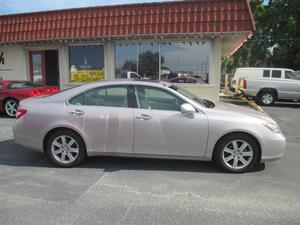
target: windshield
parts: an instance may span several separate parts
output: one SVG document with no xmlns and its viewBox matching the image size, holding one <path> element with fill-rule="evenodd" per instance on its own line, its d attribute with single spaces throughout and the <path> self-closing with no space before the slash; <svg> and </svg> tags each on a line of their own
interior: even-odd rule
<svg viewBox="0 0 300 225">
<path fill-rule="evenodd" d="M 204 99 L 200 99 L 199 97 L 183 88 L 180 87 L 175 85 L 171 85 L 170 88 L 176 91 L 186 97 L 204 106 L 209 108 L 213 108 L 215 105 L 214 103 L 208 100 Z"/>
</svg>

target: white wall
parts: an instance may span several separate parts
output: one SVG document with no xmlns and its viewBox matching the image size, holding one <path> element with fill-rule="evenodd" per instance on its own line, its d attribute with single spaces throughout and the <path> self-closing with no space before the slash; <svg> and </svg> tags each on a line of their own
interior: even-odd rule
<svg viewBox="0 0 300 225">
<path fill-rule="evenodd" d="M 3 65 L 0 60 L 0 77 L 1 77 L 6 80 L 10 79 L 11 80 L 25 80 L 29 79 L 29 76 L 27 76 L 26 51 L 22 48 L 18 46 L 8 46 L 4 47 L 0 47 L 0 56 L 3 51 L 4 63 Z"/>
</svg>

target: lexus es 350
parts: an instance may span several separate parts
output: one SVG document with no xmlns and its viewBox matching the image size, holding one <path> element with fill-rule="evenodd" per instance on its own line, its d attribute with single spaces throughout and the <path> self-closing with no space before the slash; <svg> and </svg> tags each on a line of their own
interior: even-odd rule
<svg viewBox="0 0 300 225">
<path fill-rule="evenodd" d="M 214 161 L 223 169 L 230 172 L 244 172 L 253 169 L 256 163 L 278 159 L 283 156 L 286 140 L 276 122 L 265 114 L 254 110 L 223 103 L 215 103 L 201 99 L 184 89 L 169 83 L 144 81 L 120 80 L 118 81 L 105 81 L 81 85 L 49 96 L 37 97 L 21 101 L 17 112 L 16 119 L 13 129 L 15 141 L 21 145 L 46 153 L 55 164 L 62 167 L 72 167 L 78 165 L 88 156 L 115 156 L 159 158 Z"/>
</svg>

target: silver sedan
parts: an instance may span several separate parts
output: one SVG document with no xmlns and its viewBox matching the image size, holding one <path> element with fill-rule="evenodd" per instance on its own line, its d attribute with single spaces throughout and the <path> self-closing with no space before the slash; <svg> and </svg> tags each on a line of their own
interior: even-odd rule
<svg viewBox="0 0 300 225">
<path fill-rule="evenodd" d="M 131 81 L 118 80 L 120 81 L 106 81 L 87 84 L 75 87 L 50 96 L 33 98 L 21 101 L 19 107 L 13 129 L 15 141 L 21 145 L 46 153 L 55 164 L 62 167 L 72 167 L 78 165 L 88 156 L 114 156 L 159 158 L 214 161 L 223 169 L 230 172 L 243 172 L 253 169 L 256 163 L 278 159 L 283 156 L 286 141 L 276 122 L 264 113 L 224 103 L 214 103 L 210 101 L 201 99 L 185 90 L 173 84 L 161 82 Z"/>
</svg>

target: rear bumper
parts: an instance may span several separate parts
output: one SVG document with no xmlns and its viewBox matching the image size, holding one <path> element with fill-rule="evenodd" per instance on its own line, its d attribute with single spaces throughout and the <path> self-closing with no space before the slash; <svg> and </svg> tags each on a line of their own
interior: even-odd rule
<svg viewBox="0 0 300 225">
<path fill-rule="evenodd" d="M 269 138 L 264 139 L 263 143 L 262 144 L 262 149 L 261 162 L 264 162 L 273 161 L 283 157 L 286 146 L 286 139 L 282 133 L 278 134 L 270 135 Z"/>
<path fill-rule="evenodd" d="M 257 93 L 257 90 L 253 89 L 241 89 L 240 91 L 242 92 L 244 96 L 256 97 Z"/>
<path fill-rule="evenodd" d="M 13 126 L 13 132 L 14 138 L 16 143 L 27 148 L 29 148 L 36 151 L 43 152 L 43 148 L 42 143 L 40 140 L 39 135 L 34 132 L 30 129 L 24 129 L 24 126 L 20 126 L 20 122 L 21 123 L 23 118 L 19 118 L 21 119 L 16 120 Z"/>
</svg>

